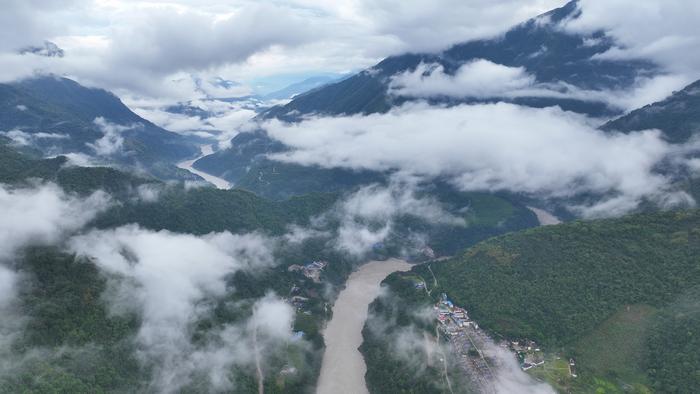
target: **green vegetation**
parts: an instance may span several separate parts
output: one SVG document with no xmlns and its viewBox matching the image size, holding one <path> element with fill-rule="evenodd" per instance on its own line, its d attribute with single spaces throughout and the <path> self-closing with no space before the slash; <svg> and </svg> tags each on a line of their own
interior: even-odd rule
<svg viewBox="0 0 700 394">
<path fill-rule="evenodd" d="M 649 353 L 646 363 L 649 375 L 653 383 L 653 387 L 657 392 L 694 393 L 700 385 L 700 287 L 696 287 L 685 293 L 668 308 L 664 309 L 659 315 L 651 329 L 652 333 L 648 339 Z"/>
<path fill-rule="evenodd" d="M 165 130 L 138 116 L 129 109 L 114 95 L 104 90 L 87 88 L 69 79 L 56 77 L 41 77 L 10 84 L 0 84 L 0 124 L 3 130 L 19 130 L 31 136 L 37 133 L 53 134 L 53 138 L 31 138 L 31 146 L 42 152 L 81 152 L 91 154 L 95 153 L 89 145 L 103 136 L 103 132 L 95 122 L 95 118 L 102 118 L 109 122 L 127 127 L 122 133 L 124 152 L 118 152 L 110 158 L 118 163 L 139 168 L 147 168 L 152 174 L 165 179 L 196 179 L 189 172 L 175 168 L 173 163 L 196 154 L 197 149 L 182 136 Z"/>
<path fill-rule="evenodd" d="M 697 387 L 700 365 L 698 353 L 698 324 L 700 271 L 700 210 L 642 214 L 616 219 L 572 223 L 526 230 L 497 237 L 478 244 L 450 261 L 430 264 L 440 286 L 430 289 L 433 297 L 442 292 L 448 293 L 455 303 L 465 306 L 480 325 L 498 337 L 534 339 L 550 351 L 546 368 L 530 370 L 532 375 L 546 379 L 562 392 L 690 392 L 688 388 Z M 427 266 L 422 265 L 405 274 L 392 274 L 385 282 L 400 299 L 394 306 L 413 303 L 416 297 L 425 297 L 425 292 L 413 289 L 414 277 L 431 278 Z M 571 356 L 577 360 L 578 378 L 570 379 L 562 361 L 553 354 L 558 353 L 565 362 Z"/>
<path fill-rule="evenodd" d="M 92 263 L 50 248 L 29 248 L 18 262 L 18 268 L 26 277 L 19 296 L 20 313 L 27 317 L 19 338 L 12 344 L 12 357 L 16 357 L 14 364 L 15 372 L 0 374 L 0 392 L 49 393 L 97 393 L 113 391 L 127 391 L 138 386 L 144 377 L 136 359 L 133 346 L 129 339 L 140 324 L 135 315 L 115 316 L 108 313 L 101 296 L 106 287 L 106 280 Z"/>
<path fill-rule="evenodd" d="M 626 305 L 643 304 L 659 306 L 672 301 L 680 292 L 700 282 L 700 265 L 696 257 L 700 252 L 700 210 L 639 215 L 618 219 L 582 222 L 532 229 L 495 238 L 469 249 L 460 257 L 432 267 L 441 285 L 458 304 L 466 306 L 483 327 L 507 336 L 531 338 L 551 346 L 569 343 L 589 332 Z M 415 270 L 420 273 L 427 270 L 421 267 Z"/>
<path fill-rule="evenodd" d="M 579 373 L 585 382 L 586 377 L 595 376 L 600 380 L 604 378 L 618 387 L 635 387 L 635 392 L 649 392 L 644 356 L 647 352 L 647 342 L 656 314 L 656 309 L 646 305 L 630 305 L 617 312 L 592 331 L 577 341 L 569 351 L 576 358 Z M 581 388 L 580 382 L 574 382 Z"/>
<path fill-rule="evenodd" d="M 667 138 L 673 142 L 684 142 L 697 132 L 700 121 L 700 80 L 679 91 L 662 101 L 648 105 L 610 122 L 603 126 L 603 130 L 629 132 L 642 130 L 657 129 L 662 130 Z"/>
<path fill-rule="evenodd" d="M 415 276 L 403 278 L 396 274 L 389 277 L 382 284 L 392 290 L 386 296 L 378 298 L 370 304 L 368 320 L 363 330 L 363 342 L 360 348 L 367 366 L 365 377 L 370 393 L 450 393 L 445 377 L 444 364 L 440 359 L 444 355 L 438 351 L 430 353 L 423 347 L 398 349 L 398 346 L 410 346 L 410 341 L 405 341 L 400 345 L 396 342 L 401 340 L 400 333 L 413 332 L 413 337 L 429 341 L 436 341 L 434 322 L 425 320 L 418 312 L 432 307 L 432 301 L 423 290 L 416 291 L 414 287 Z M 455 393 L 469 392 L 455 361 L 451 359 L 449 352 L 445 352 L 447 357 L 448 375 Z"/>
<path fill-rule="evenodd" d="M 130 223 L 138 223 L 143 226 L 155 230 L 167 229 L 171 231 L 204 234 L 214 231 L 246 232 L 260 230 L 279 235 L 285 232 L 288 225 L 296 223 L 300 225 L 307 224 L 310 218 L 330 208 L 337 197 L 330 194 L 309 195 L 280 202 L 269 201 L 249 192 L 241 190 L 220 190 L 207 187 L 191 189 L 163 186 L 161 194 L 156 202 L 129 202 L 113 208 L 98 219 L 96 223 L 99 227 L 112 227 Z"/>
</svg>

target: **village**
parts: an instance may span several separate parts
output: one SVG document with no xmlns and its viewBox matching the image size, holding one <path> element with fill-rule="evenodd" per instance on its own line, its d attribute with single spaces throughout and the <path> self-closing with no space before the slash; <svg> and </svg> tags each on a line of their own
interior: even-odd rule
<svg viewBox="0 0 700 394">
<path fill-rule="evenodd" d="M 325 261 L 314 261 L 310 263 L 302 266 L 297 264 L 291 265 L 287 268 L 289 272 L 301 272 L 302 274 L 316 283 L 320 283 L 320 276 L 322 271 L 329 263 Z"/>
<path fill-rule="evenodd" d="M 466 309 L 457 306 L 443 293 L 434 308 L 439 330 L 450 344 L 458 360 L 460 367 L 476 389 L 484 393 L 495 393 L 495 375 L 494 370 L 499 367 L 494 360 L 484 353 L 484 349 L 494 342 L 478 325 L 475 321 L 471 320 Z M 545 363 L 544 353 L 534 341 L 528 340 L 521 341 L 501 341 L 500 346 L 514 354 L 519 362 L 520 368 L 524 371 L 541 366 Z M 418 283 L 415 288 L 424 288 L 424 283 Z"/>
</svg>

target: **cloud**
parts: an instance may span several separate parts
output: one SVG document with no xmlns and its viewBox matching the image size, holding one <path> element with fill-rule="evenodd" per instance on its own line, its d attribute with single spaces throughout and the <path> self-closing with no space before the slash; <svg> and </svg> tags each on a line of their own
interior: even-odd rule
<svg viewBox="0 0 700 394">
<path fill-rule="evenodd" d="M 403 216 L 409 216 L 421 219 L 433 224 L 441 224 L 455 226 L 466 226 L 464 219 L 456 217 L 447 212 L 438 201 L 431 197 L 421 197 L 417 195 L 420 188 L 415 179 L 408 177 L 394 177 L 388 185 L 372 184 L 365 186 L 350 194 L 337 203 L 335 207 L 316 221 L 338 223 L 337 234 L 333 241 L 335 247 L 354 256 L 362 256 L 371 251 L 374 245 L 385 241 L 390 236 L 395 224 L 396 219 Z"/>
<path fill-rule="evenodd" d="M 528 74 L 523 67 L 509 67 L 491 62 L 483 59 L 478 59 L 462 65 L 453 75 L 445 74 L 443 66 L 436 64 L 431 65 L 423 64 L 419 65 L 414 71 L 408 71 L 394 76 L 390 85 L 390 89 L 394 94 L 415 97 L 430 97 L 439 96 L 488 98 L 505 96 L 514 91 L 530 87 L 535 83 L 534 77 Z"/>
<path fill-rule="evenodd" d="M 387 56 L 408 51 L 436 50 L 460 41 L 499 34 L 512 25 L 561 4 L 561 0 L 506 0 L 496 5 L 485 0 L 458 1 L 444 0 L 427 3 L 406 3 L 393 0 L 371 1 L 344 0 L 331 2 L 316 0 L 291 0 L 287 2 L 259 2 L 247 0 L 192 2 L 188 0 L 154 1 L 99 1 L 73 0 L 68 3 L 55 0 L 10 0 L 0 19 L 0 68 L 3 80 L 32 75 L 36 70 L 72 76 L 85 83 L 120 91 L 152 96 L 194 95 L 195 86 L 174 88 L 174 81 L 182 78 L 176 74 L 195 72 L 206 80 L 218 76 L 250 82 L 258 78 L 290 73 L 307 74 L 320 71 L 345 73 L 370 66 Z M 60 59 L 13 54 L 17 48 L 40 44 L 49 39 L 65 50 L 65 57 Z"/>
<path fill-rule="evenodd" d="M 60 188 L 53 184 L 46 184 L 28 188 L 12 188 L 0 183 L 0 240 L 0 312 L 5 316 L 10 316 L 10 308 L 16 296 L 20 275 L 12 268 L 14 255 L 25 247 L 31 245 L 45 245 L 57 243 L 69 234 L 78 230 L 109 206 L 109 198 L 104 192 L 97 192 L 84 199 L 65 194 Z M 10 341 L 10 337 L 17 333 L 23 319 L 19 317 L 8 319 L 15 322 L 0 323 L 0 353 Z"/>
<path fill-rule="evenodd" d="M 70 249 L 80 255 L 91 257 L 98 266 L 115 277 L 122 278 L 112 284 L 113 290 L 108 299 L 115 314 L 128 309 L 141 314 L 141 324 L 136 339 L 140 347 L 139 355 L 143 362 L 154 367 L 154 385 L 160 391 L 169 392 L 180 388 L 189 383 L 194 373 L 202 373 L 204 367 L 216 362 L 221 369 L 239 359 L 244 362 L 247 358 L 236 351 L 242 333 L 235 327 L 224 328 L 213 340 L 227 348 L 200 348 L 190 341 L 196 321 L 211 312 L 212 302 L 227 293 L 226 277 L 241 269 L 255 270 L 271 266 L 274 262 L 272 255 L 273 245 L 270 239 L 257 234 L 235 235 L 227 232 L 211 234 L 201 237 L 164 231 L 154 232 L 131 225 L 110 230 L 97 230 L 72 238 L 69 242 Z M 288 327 L 289 316 L 280 305 L 269 300 L 260 307 L 260 326 L 275 338 L 283 336 L 284 327 Z M 223 382 L 224 370 L 209 371 L 216 375 L 219 383 Z M 217 354 L 225 359 L 208 358 Z M 225 350 L 231 354 L 220 354 Z"/>
<path fill-rule="evenodd" d="M 603 56 L 610 58 L 639 58 L 652 59 L 673 72 L 693 75 L 694 80 L 700 76 L 700 38 L 700 32 L 697 28 L 697 21 L 700 16 L 700 3 L 690 0 L 649 1 L 641 3 L 634 0 L 614 0 L 602 2 L 594 0 L 580 0 L 579 5 L 582 11 L 581 17 L 567 23 L 566 28 L 575 32 L 588 32 L 602 29 L 614 36 L 620 45 Z"/>
<path fill-rule="evenodd" d="M 166 75 L 181 71 L 203 70 L 216 66 L 243 61 L 253 54 L 275 45 L 296 45 L 310 38 L 307 25 L 295 14 L 288 14 L 282 8 L 268 4 L 248 5 L 228 15 L 207 15 L 188 10 L 179 12 L 170 8 L 163 8 L 145 12 L 143 16 L 136 19 L 128 26 L 124 26 L 116 31 L 109 48 L 109 63 L 115 67 L 134 68 L 142 69 L 155 75 Z"/>
<path fill-rule="evenodd" d="M 5 0 L 3 4 L 3 11 L 0 16 L 0 51 L 16 51 L 26 46 L 42 44 L 47 37 L 62 31 L 61 25 L 50 17 L 60 14 L 65 9 L 79 2 L 74 0 L 63 1 L 59 0 Z"/>
<path fill-rule="evenodd" d="M 483 105 L 462 105 L 446 108 L 417 103 L 405 105 L 388 113 L 365 116 L 316 117 L 292 125 L 274 119 L 264 125 L 270 135 L 290 147 L 290 151 L 272 155 L 273 159 L 298 164 L 380 171 L 396 171 L 426 178 L 446 177 L 463 190 L 505 190 L 548 198 L 567 198 L 583 193 L 601 194 L 600 204 L 607 204 L 609 214 L 617 215 L 633 209 L 645 198 L 658 200 L 671 193 L 671 180 L 655 172 L 655 167 L 677 151 L 676 147 L 665 142 L 659 131 L 651 130 L 627 134 L 607 134 L 596 129 L 589 119 L 556 108 L 536 109 L 502 103 Z M 590 205 L 575 208 L 585 216 Z"/>
<path fill-rule="evenodd" d="M 495 369 L 495 380 L 494 385 L 497 393 L 502 394 L 509 394 L 515 392 L 525 394 L 554 394 L 555 392 L 552 387 L 545 383 L 538 382 L 521 370 L 513 353 L 489 341 L 483 343 L 484 347 L 481 349 L 486 357 L 493 363 L 493 369 Z"/>
<path fill-rule="evenodd" d="M 16 273 L 7 268 L 3 266 L 0 266 L 0 312 L 14 299 L 16 278 Z"/>
<path fill-rule="evenodd" d="M 53 184 L 40 185 L 33 188 L 12 188 L 0 184 L 0 215 L 3 219 L 0 223 L 0 237 L 3 241 L 0 245 L 0 261 L 11 258 L 18 249 L 30 244 L 50 244 L 58 242 L 65 234 L 78 230 L 109 205 L 109 198 L 104 192 L 97 192 L 84 199 L 65 194 L 60 188 Z"/>
<path fill-rule="evenodd" d="M 70 138 L 69 136 L 64 134 L 50 133 L 41 132 L 37 133 L 27 133 L 17 129 L 4 132 L 0 132 L 0 135 L 3 135 L 8 138 L 11 139 L 13 144 L 19 146 L 25 146 L 32 145 L 36 140 L 43 139 L 66 139 Z"/>
<path fill-rule="evenodd" d="M 652 77 L 640 77 L 633 86 L 624 90 L 586 90 L 563 82 L 553 83 L 540 83 L 522 67 L 509 67 L 482 59 L 478 59 L 461 65 L 453 75 L 446 73 L 443 66 L 436 64 L 421 64 L 414 70 L 400 73 L 391 78 L 389 90 L 392 95 L 419 98 L 449 97 L 450 98 L 509 99 L 525 97 L 539 97 L 563 99 L 572 99 L 590 102 L 602 102 L 615 109 L 628 111 L 665 98 L 671 92 L 681 88 L 691 81 L 685 76 L 664 74 Z"/>
<path fill-rule="evenodd" d="M 357 13 L 368 20 L 368 25 L 377 33 L 395 42 L 396 48 L 402 52 L 419 52 L 440 50 L 457 43 L 475 39 L 491 37 L 504 32 L 514 25 L 560 5 L 564 2 L 554 0 L 526 1 L 506 0 L 497 2 L 482 0 L 461 1 L 457 0 L 444 0 L 429 2 L 414 2 L 408 3 L 398 0 L 362 0 L 357 3 Z"/>
<path fill-rule="evenodd" d="M 258 110 L 262 103 L 255 99 L 251 99 L 234 102 L 230 102 L 213 99 L 198 99 L 187 101 L 185 110 L 193 110 L 189 113 L 174 113 L 173 109 L 162 103 L 153 104 L 140 102 L 131 103 L 132 107 L 137 114 L 168 130 L 183 134 L 189 134 L 215 140 L 221 149 L 229 147 L 231 139 L 241 131 L 248 129 L 248 123 L 258 114 Z"/>
<path fill-rule="evenodd" d="M 93 122 L 102 132 L 104 135 L 93 143 L 87 143 L 87 146 L 93 149 L 98 156 L 110 156 L 119 152 L 123 148 L 124 139 L 121 133 L 133 127 L 130 127 L 114 124 L 101 117 L 97 117 Z"/>
</svg>

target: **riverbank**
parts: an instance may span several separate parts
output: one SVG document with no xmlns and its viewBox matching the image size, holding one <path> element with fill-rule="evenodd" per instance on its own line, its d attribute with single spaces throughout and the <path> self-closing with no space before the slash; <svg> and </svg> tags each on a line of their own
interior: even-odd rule
<svg viewBox="0 0 700 394">
<path fill-rule="evenodd" d="M 323 359 L 317 390 L 317 394 L 355 394 L 368 393 L 365 380 L 366 365 L 363 357 L 358 349 L 362 343 L 362 329 L 367 318 L 369 304 L 379 295 L 381 282 L 390 274 L 397 271 L 407 271 L 411 269 L 412 265 L 402 260 L 390 259 L 386 261 L 373 261 L 363 265 L 349 276 L 345 289 L 341 291 L 333 307 L 333 316 L 323 333 L 326 348 Z"/>
</svg>

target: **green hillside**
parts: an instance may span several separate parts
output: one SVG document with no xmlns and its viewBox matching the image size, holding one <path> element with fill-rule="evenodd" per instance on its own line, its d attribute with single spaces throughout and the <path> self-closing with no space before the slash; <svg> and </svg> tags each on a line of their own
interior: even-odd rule
<svg viewBox="0 0 700 394">
<path fill-rule="evenodd" d="M 697 350 L 700 273 L 700 210 L 643 214 L 616 219 L 572 223 L 528 230 L 496 237 L 468 249 L 460 256 L 443 263 L 431 264 L 439 286 L 431 290 L 434 297 L 442 292 L 448 293 L 456 304 L 465 306 L 473 319 L 496 337 L 535 339 L 550 351 L 578 359 L 579 379 L 554 382 L 561 391 L 586 392 L 598 387 L 607 392 L 623 392 L 626 386 L 631 392 L 644 392 L 648 389 L 660 392 L 688 392 L 693 387 L 700 387 L 700 361 Z M 429 278 L 431 274 L 426 266 L 416 266 L 411 273 L 392 275 L 386 282 L 402 301 L 415 298 L 411 276 Z M 544 370 L 532 372 L 542 378 L 557 379 Z"/>
<path fill-rule="evenodd" d="M 185 171 L 177 169 L 173 163 L 196 154 L 197 148 L 180 135 L 163 129 L 137 115 L 122 103 L 118 97 L 104 90 L 85 87 L 69 79 L 49 76 L 29 79 L 9 84 L 0 84 L 0 130 L 25 133 L 28 145 L 42 152 L 51 154 L 77 152 L 94 155 L 95 151 L 89 146 L 105 135 L 94 120 L 101 118 L 110 123 L 124 128 L 118 133 L 123 140 L 121 150 L 112 154 L 109 159 L 122 165 L 139 166 L 162 178 L 195 178 Z"/>
<path fill-rule="evenodd" d="M 662 130 L 668 139 L 673 142 L 685 142 L 700 130 L 700 80 L 679 91 L 662 101 L 645 106 L 615 120 L 609 122 L 603 126 L 603 130 L 629 132 L 638 130 L 657 129 Z"/>
</svg>

